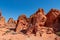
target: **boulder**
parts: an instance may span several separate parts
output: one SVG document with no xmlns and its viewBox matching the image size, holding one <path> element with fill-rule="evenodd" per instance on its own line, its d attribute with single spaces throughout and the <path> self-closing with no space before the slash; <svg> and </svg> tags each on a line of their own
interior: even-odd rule
<svg viewBox="0 0 60 40">
<path fill-rule="evenodd" d="M 22 15 L 18 17 L 16 28 L 16 32 L 18 33 L 22 31 L 22 30 L 26 30 L 28 27 L 28 23 L 27 19 L 25 15 Z"/>
</svg>

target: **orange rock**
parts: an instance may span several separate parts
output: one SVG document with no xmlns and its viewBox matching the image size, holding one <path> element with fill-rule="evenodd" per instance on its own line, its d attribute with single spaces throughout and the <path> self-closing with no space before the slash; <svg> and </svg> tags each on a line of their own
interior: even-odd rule
<svg viewBox="0 0 60 40">
<path fill-rule="evenodd" d="M 14 19 L 13 18 L 9 18 L 8 23 L 14 23 Z"/>
<path fill-rule="evenodd" d="M 51 11 L 45 16 L 45 13 L 43 9 L 38 9 L 38 11 L 36 13 L 30 16 L 30 18 L 27 18 L 25 15 L 22 15 L 18 17 L 18 20 L 16 21 L 16 20 L 14 20 L 13 18 L 10 18 L 7 23 L 5 23 L 5 18 L 1 15 L 1 12 L 0 12 L 0 25 L 1 27 L 0 27 L 0 40 L 60 40 L 60 37 L 58 36 L 54 33 L 55 30 L 59 31 L 58 30 L 60 31 L 60 11 L 55 9 L 51 9 Z M 16 30 L 16 32 L 14 31 L 13 30 L 15 29 Z M 4 25 L 4 27 L 2 27 Z M 13 29 L 13 30 L 10 29 Z M 46 26 L 48 26 L 46 27 Z M 54 30 L 54 29 L 56 29 Z M 18 32 L 16 33 L 16 32 Z M 20 32 L 22 32 L 20 33 Z M 23 33 L 24 33 L 24 34 Z M 26 35 L 27 34 L 27 35 Z"/>
<path fill-rule="evenodd" d="M 4 25 L 9 29 L 12 30 L 15 30 L 17 22 L 12 18 L 9 18 L 8 22 Z M 9 27 L 7 27 L 7 26 L 8 26 Z"/>
<path fill-rule="evenodd" d="M 1 15 L 1 11 L 0 14 L 0 27 L 4 26 L 5 24 L 5 18 Z"/>
<path fill-rule="evenodd" d="M 24 30 L 27 29 L 28 25 L 27 19 L 25 15 L 22 15 L 18 17 L 16 28 L 16 32 L 18 32 L 18 33 L 22 31 L 20 30 Z"/>
<path fill-rule="evenodd" d="M 53 23 L 54 31 L 60 31 L 60 14 L 56 19 L 55 21 L 54 19 L 54 25 Z"/>
<path fill-rule="evenodd" d="M 60 14 L 60 11 L 56 9 L 51 9 L 46 16 L 47 18 L 45 25 L 45 26 L 54 28 L 55 31 L 57 31 L 58 26 L 56 26 L 60 24 L 56 24 L 58 23 L 55 21 L 59 19 L 57 18 Z M 55 22 L 56 22 L 57 23 L 55 23 Z"/>
<path fill-rule="evenodd" d="M 39 9 L 36 13 L 30 16 L 30 23 L 28 31 L 27 29 L 27 34 L 36 33 L 34 34 L 38 33 L 39 36 L 40 34 L 40 28 L 42 25 L 43 27 L 45 23 L 47 18 L 46 17 L 44 14 L 44 13 L 43 9 Z"/>
<path fill-rule="evenodd" d="M 46 16 L 47 18 L 46 24 L 44 25 L 52 27 L 50 26 L 52 26 L 54 21 L 58 16 L 59 14 L 60 16 L 60 11 L 56 9 L 51 9 Z"/>
<path fill-rule="evenodd" d="M 30 16 L 32 23 L 36 22 L 35 21 L 39 23 L 41 24 L 39 25 L 44 25 L 45 22 L 47 18 L 46 17 L 44 14 L 44 13 L 43 9 L 39 9 L 36 13 Z"/>
</svg>

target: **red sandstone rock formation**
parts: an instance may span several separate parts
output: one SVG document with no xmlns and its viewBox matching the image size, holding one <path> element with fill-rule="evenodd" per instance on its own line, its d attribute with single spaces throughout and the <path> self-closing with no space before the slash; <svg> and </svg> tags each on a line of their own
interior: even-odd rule
<svg viewBox="0 0 60 40">
<path fill-rule="evenodd" d="M 9 18 L 8 23 L 14 23 L 14 19 L 13 18 Z"/>
<path fill-rule="evenodd" d="M 54 21 L 53 28 L 54 26 L 55 31 L 60 31 L 60 14 Z"/>
<path fill-rule="evenodd" d="M 2 15 L 0 11 L 0 27 L 4 26 L 5 24 L 5 19 Z"/>
<path fill-rule="evenodd" d="M 56 32 L 56 29 L 58 28 L 58 26 L 56 26 L 56 24 L 55 24 L 55 20 L 59 19 L 57 18 L 60 15 L 60 10 L 57 10 L 57 9 L 51 9 L 46 16 L 47 17 L 46 23 L 45 24 L 47 27 L 53 27 L 55 29 Z M 54 26 L 55 25 L 55 26 Z M 56 26 L 56 27 L 55 26 Z"/>
<path fill-rule="evenodd" d="M 60 11 L 55 9 L 51 9 L 51 10 L 46 16 L 44 10 L 42 9 L 38 9 L 38 11 L 34 14 L 29 17 L 31 18 L 28 18 L 24 15 L 19 16 L 17 21 L 16 22 L 13 18 L 9 18 L 9 19 L 7 23 L 5 23 L 5 18 L 1 15 L 1 11 L 0 14 L 0 27 L 1 25 L 0 30 L 0 40 L 60 40 L 59 36 L 57 36 L 54 32 L 54 30 L 59 31 L 60 31 Z M 13 29 L 13 31 L 11 30 L 9 29 Z M 4 27 L 1 26 L 5 25 L 4 26 Z M 14 30 L 15 28 L 16 32 Z M 7 27 L 7 28 L 6 29 L 6 27 Z M 23 33 L 24 33 L 24 34 L 23 35 Z M 27 35 L 26 36 L 26 34 L 27 34 Z"/>
<path fill-rule="evenodd" d="M 9 29 L 14 30 L 16 27 L 17 22 L 12 18 L 9 18 L 8 22 L 6 23 L 6 27 L 7 25 Z"/>
<path fill-rule="evenodd" d="M 35 34 L 40 35 L 40 29 L 43 25 L 44 26 L 45 23 L 47 18 L 46 17 L 44 14 L 44 13 L 43 9 L 39 9 L 36 13 L 31 16 L 30 17 L 31 20 L 29 21 L 31 21 L 29 27 L 27 31 L 27 35 L 28 33 L 30 36 L 31 33 L 35 33 Z M 37 33 L 38 33 L 39 34 L 37 34 Z"/>
<path fill-rule="evenodd" d="M 22 31 L 20 30 L 24 30 L 27 29 L 28 25 L 27 19 L 25 15 L 22 15 L 18 17 L 16 28 L 16 32 L 18 32 L 18 33 Z"/>
</svg>

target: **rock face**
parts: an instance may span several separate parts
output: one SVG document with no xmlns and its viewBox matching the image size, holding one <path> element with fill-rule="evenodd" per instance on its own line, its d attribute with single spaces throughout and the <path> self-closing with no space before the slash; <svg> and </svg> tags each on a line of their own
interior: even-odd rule
<svg viewBox="0 0 60 40">
<path fill-rule="evenodd" d="M 4 26 L 5 24 L 5 19 L 2 15 L 0 11 L 0 27 Z"/>
<path fill-rule="evenodd" d="M 27 33 L 28 34 L 30 35 L 32 32 L 36 34 L 38 33 L 40 36 L 40 30 L 42 26 L 44 26 L 45 23 L 47 18 L 46 17 L 44 14 L 44 10 L 43 9 L 39 9 L 36 13 L 30 16 L 30 20 L 31 18 L 30 23 Z"/>
<path fill-rule="evenodd" d="M 8 23 L 16 23 L 14 19 L 13 18 L 9 18 Z"/>
<path fill-rule="evenodd" d="M 9 18 L 8 22 L 6 23 L 11 24 L 17 24 L 17 21 L 12 18 Z"/>
<path fill-rule="evenodd" d="M 60 14 L 60 11 L 56 9 L 51 9 L 46 16 L 47 18 L 45 25 L 48 27 L 53 27 L 55 30 L 56 32 L 56 29 L 54 25 L 56 25 L 55 22 L 55 20 L 59 19 L 57 18 Z M 58 28 L 57 25 L 56 27 Z"/>
<path fill-rule="evenodd" d="M 16 26 L 17 22 L 12 18 L 9 18 L 8 23 L 7 21 L 6 26 L 8 26 L 8 28 L 12 30 L 16 28 Z"/>
<path fill-rule="evenodd" d="M 53 25 L 55 30 L 56 31 L 60 31 L 60 14 L 55 20 Z"/>
<path fill-rule="evenodd" d="M 45 14 L 43 9 L 38 9 L 38 11 L 34 14 L 30 16 L 31 20 L 33 24 L 36 23 L 40 23 L 40 25 L 44 25 L 45 22 L 47 18 L 46 17 L 44 14 Z M 35 21 L 36 21 L 36 22 L 35 23 Z"/>
<path fill-rule="evenodd" d="M 5 24 L 5 19 L 1 14 L 0 12 L 0 40 L 60 40 L 60 37 L 55 34 L 54 32 L 56 31 L 60 31 L 60 11 L 56 9 L 51 9 L 46 16 L 45 13 L 43 9 L 37 9 L 39 10 L 28 18 L 24 15 L 19 16 L 17 20 L 12 19 L 14 18 L 9 18 L 8 22 L 6 23 Z M 4 27 L 3 28 L 3 26 L 4 26 Z"/>
<path fill-rule="evenodd" d="M 22 15 L 18 17 L 16 28 L 16 32 L 18 32 L 18 33 L 22 31 L 23 30 L 27 29 L 28 25 L 27 19 L 25 15 Z"/>
</svg>

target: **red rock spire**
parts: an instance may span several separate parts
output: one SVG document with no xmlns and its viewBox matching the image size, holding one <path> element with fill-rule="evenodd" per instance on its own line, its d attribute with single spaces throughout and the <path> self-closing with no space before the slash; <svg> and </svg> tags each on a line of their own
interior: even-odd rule
<svg viewBox="0 0 60 40">
<path fill-rule="evenodd" d="M 44 14 L 44 10 L 42 8 L 38 9 L 38 11 L 36 13 L 42 12 L 40 13 Z"/>
</svg>

